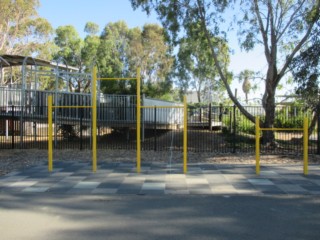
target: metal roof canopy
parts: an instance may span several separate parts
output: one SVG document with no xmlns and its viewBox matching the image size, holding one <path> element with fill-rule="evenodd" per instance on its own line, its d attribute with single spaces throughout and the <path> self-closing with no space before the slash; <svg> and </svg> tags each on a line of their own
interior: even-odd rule
<svg viewBox="0 0 320 240">
<path fill-rule="evenodd" d="M 2 67 L 21 66 L 25 65 L 38 66 L 42 66 L 53 67 L 51 68 L 57 67 L 61 68 L 65 70 L 70 70 L 79 71 L 79 69 L 75 67 L 69 66 L 65 64 L 60 64 L 62 63 L 48 61 L 31 57 L 18 55 L 0 55 L 0 64 L 1 62 Z M 2 64 L 3 62 L 4 64 L 3 66 Z"/>
</svg>

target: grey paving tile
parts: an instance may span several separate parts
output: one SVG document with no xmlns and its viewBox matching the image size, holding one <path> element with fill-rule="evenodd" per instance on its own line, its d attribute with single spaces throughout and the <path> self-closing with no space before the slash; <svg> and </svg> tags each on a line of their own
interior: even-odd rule
<svg viewBox="0 0 320 240">
<path fill-rule="evenodd" d="M 33 186 L 25 188 L 21 191 L 24 192 L 35 193 L 39 193 L 46 192 L 49 188 L 50 187 L 38 186 Z"/>
<path fill-rule="evenodd" d="M 92 193 L 95 194 L 114 194 L 116 193 L 118 189 L 116 188 L 97 188 L 93 190 Z"/>
<path fill-rule="evenodd" d="M 307 179 L 302 180 L 298 180 L 292 179 L 294 180 L 290 180 L 291 184 L 300 185 L 304 185 L 308 186 L 307 185 L 311 186 L 316 185 L 314 182 L 310 181 Z"/>
<path fill-rule="evenodd" d="M 76 183 L 77 185 L 77 182 L 73 182 L 63 181 L 63 180 L 56 183 L 51 187 L 54 188 L 67 188 L 71 187 L 70 188 L 74 186 Z"/>
<path fill-rule="evenodd" d="M 156 182 L 146 183 L 147 182 L 143 183 L 142 187 L 142 191 L 148 191 L 152 190 L 157 191 L 164 191 L 165 187 L 165 183 L 163 182 Z"/>
<path fill-rule="evenodd" d="M 97 188 L 117 188 L 115 189 L 119 188 L 122 183 L 122 181 L 109 181 L 107 182 L 103 182 L 98 185 Z"/>
<path fill-rule="evenodd" d="M 211 189 L 214 194 L 238 194 L 237 189 L 235 189 L 232 185 L 226 184 L 225 185 L 221 185 L 211 186 Z"/>
<path fill-rule="evenodd" d="M 139 194 L 152 195 L 163 195 L 165 192 L 164 188 L 163 190 L 153 190 L 149 189 L 151 190 L 145 190 L 147 189 L 143 190 L 143 188 L 139 193 Z"/>
<path fill-rule="evenodd" d="M 78 194 L 85 195 L 83 194 L 87 195 L 91 194 L 93 190 L 92 188 L 72 188 L 66 191 L 67 194 Z"/>
<path fill-rule="evenodd" d="M 13 176 L 6 177 L 2 179 L 1 178 L 1 182 L 9 182 L 7 183 L 11 182 L 22 181 L 28 177 L 26 176 L 17 176 L 13 175 Z"/>
<path fill-rule="evenodd" d="M 68 182 L 77 182 L 82 181 L 87 177 L 81 176 L 70 176 L 63 178 L 62 182 L 63 181 Z"/>
<path fill-rule="evenodd" d="M 19 187 L 17 188 L 22 187 L 29 187 L 36 184 L 38 182 L 36 181 L 18 181 L 13 183 L 12 183 L 8 186 L 11 187 Z"/>
<path fill-rule="evenodd" d="M 292 182 L 290 180 L 281 178 L 273 178 L 269 180 L 272 181 L 275 185 L 280 184 L 292 184 Z"/>
<path fill-rule="evenodd" d="M 261 191 L 262 193 L 267 194 L 286 194 L 286 192 L 274 185 L 255 185 L 255 188 Z"/>
<path fill-rule="evenodd" d="M 15 171 L 11 172 L 5 175 L 5 177 L 15 176 L 21 174 L 21 172 L 19 171 Z M 3 177 L 0 178 L 1 180 L 2 178 Z"/>
<path fill-rule="evenodd" d="M 260 172 L 260 176 L 265 177 L 263 176 L 268 177 L 278 177 L 279 175 L 280 174 L 275 171 L 269 170 L 265 170 Z"/>
<path fill-rule="evenodd" d="M 228 182 L 226 178 L 224 176 L 220 175 L 210 176 L 206 175 L 205 178 L 207 179 L 208 183 L 212 184 L 221 183 L 226 183 Z"/>
<path fill-rule="evenodd" d="M 205 178 L 193 178 L 187 177 L 186 179 L 186 183 L 189 185 L 196 185 L 209 184 L 208 180 Z"/>
<path fill-rule="evenodd" d="M 139 194 L 141 190 L 139 187 L 139 189 L 131 188 L 119 188 L 116 193 L 119 194 Z"/>
<path fill-rule="evenodd" d="M 301 185 L 302 188 L 308 191 L 316 192 L 320 192 L 320 186 L 318 185 Z"/>
<path fill-rule="evenodd" d="M 232 183 L 232 186 L 238 190 L 243 189 L 247 190 L 252 189 L 254 189 L 254 187 L 251 183 L 247 182 L 238 182 L 236 183 Z"/>
<path fill-rule="evenodd" d="M 195 189 L 189 189 L 191 188 L 188 189 L 190 194 L 202 194 L 204 195 L 213 194 L 213 192 L 211 188 Z"/>
<path fill-rule="evenodd" d="M 181 190 L 179 189 L 183 190 L 187 190 L 188 188 L 187 184 L 178 184 L 170 183 L 166 183 L 165 188 L 165 190 Z"/>
<path fill-rule="evenodd" d="M 21 192 L 26 188 L 24 187 L 11 187 L 8 186 L 4 187 L 0 190 L 3 192 L 12 192 L 16 193 Z"/>
<path fill-rule="evenodd" d="M 281 189 L 283 191 L 287 193 L 295 194 L 297 193 L 301 194 L 302 193 L 307 193 L 307 190 L 298 185 L 288 184 L 278 184 L 277 187 Z"/>
<path fill-rule="evenodd" d="M 65 177 L 69 176 L 73 174 L 73 172 L 66 172 L 58 171 L 60 172 L 55 172 L 50 176 L 57 177 L 55 176 L 59 177 L 61 176 Z"/>
<path fill-rule="evenodd" d="M 66 193 L 72 189 L 72 187 L 51 187 L 46 191 L 52 193 L 57 193 L 62 194 Z"/>
<path fill-rule="evenodd" d="M 308 192 L 312 195 L 320 195 L 320 191 L 310 191 Z"/>
<path fill-rule="evenodd" d="M 313 180 L 309 180 L 312 182 L 320 186 L 320 180 L 319 180 L 311 179 Z"/>
<path fill-rule="evenodd" d="M 83 181 L 81 182 L 80 182 L 73 186 L 75 187 L 72 188 L 79 189 L 93 189 L 97 187 L 100 183 L 101 182 L 95 182 Z"/>
<path fill-rule="evenodd" d="M 254 185 L 274 185 L 274 183 L 268 179 L 257 178 L 255 179 L 248 179 L 249 182 Z"/>
<path fill-rule="evenodd" d="M 177 190 L 173 189 L 165 189 L 164 194 L 171 195 L 185 195 L 190 194 L 190 193 L 188 189 L 175 189 Z"/>
<path fill-rule="evenodd" d="M 125 182 L 121 184 L 118 188 L 119 189 L 141 189 L 143 184 L 143 182 L 135 182 L 137 183 L 129 182 L 125 183 Z"/>
</svg>

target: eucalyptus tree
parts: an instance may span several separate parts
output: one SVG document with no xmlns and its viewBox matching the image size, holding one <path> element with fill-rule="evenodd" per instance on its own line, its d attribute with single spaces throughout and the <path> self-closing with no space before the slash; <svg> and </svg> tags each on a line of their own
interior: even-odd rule
<svg viewBox="0 0 320 240">
<path fill-rule="evenodd" d="M 85 27 L 85 31 L 88 35 L 86 36 L 84 40 L 80 37 L 77 31 L 74 26 L 69 25 L 61 26 L 56 29 L 56 36 L 54 39 L 55 44 L 58 46 L 58 49 L 54 55 L 54 59 L 70 66 L 77 67 L 81 73 L 88 73 L 91 71 L 92 65 L 96 57 L 99 45 L 100 45 L 100 39 L 97 35 L 99 27 L 95 24 L 91 22 L 88 22 Z M 72 77 L 74 78 L 64 79 L 67 81 L 69 91 L 82 92 L 89 91 L 90 87 L 90 81 L 86 78 L 76 77 Z"/>
<path fill-rule="evenodd" d="M 193 27 L 193 35 L 180 39 L 177 57 L 176 73 L 177 79 L 176 83 L 186 91 L 192 89 L 196 91 L 199 104 L 205 95 L 209 95 L 212 91 L 216 92 L 220 91 L 224 88 L 220 81 L 219 81 L 217 69 L 211 56 L 208 48 L 207 39 L 201 33 L 199 24 L 195 24 Z M 210 40 L 220 54 L 219 54 L 221 62 L 224 66 L 224 70 L 225 72 L 230 61 L 229 56 L 229 50 L 226 42 L 222 39 L 212 37 Z"/>
<path fill-rule="evenodd" d="M 127 75 L 127 63 L 128 61 L 126 52 L 128 48 L 128 35 L 129 29 L 127 25 L 124 21 L 119 21 L 109 23 L 105 26 L 100 36 L 100 44 L 98 50 L 97 57 L 97 61 L 99 68 L 99 72 L 102 76 L 111 77 L 123 77 Z M 102 81 L 101 84 L 102 91 L 105 93 L 116 94 L 126 94 L 130 92 L 130 87 L 128 81 Z"/>
<path fill-rule="evenodd" d="M 143 83 L 142 92 L 151 97 L 158 97 L 160 98 L 170 92 L 172 88 L 172 82 L 169 77 L 171 72 L 174 59 L 171 53 L 170 47 L 166 41 L 164 29 L 160 26 L 156 24 L 145 24 L 142 29 L 139 35 L 138 30 L 134 30 L 135 34 L 131 35 L 136 37 L 133 37 L 130 42 L 130 57 L 134 62 L 133 67 L 139 66 L 141 68 L 141 72 Z M 139 62 L 139 65 L 135 64 Z"/>
<path fill-rule="evenodd" d="M 319 60 L 320 52 L 320 42 L 319 35 L 314 35 L 311 40 L 309 47 L 308 47 L 300 52 L 299 55 L 294 58 L 290 65 L 290 67 L 294 80 L 297 84 L 296 91 L 297 94 L 302 97 L 303 101 L 308 108 L 312 110 L 314 114 L 309 128 L 309 135 L 311 134 L 315 127 L 320 111 L 320 58 Z"/>
<path fill-rule="evenodd" d="M 50 54 L 50 51 L 45 50 L 52 47 L 49 43 L 51 34 L 54 32 L 49 22 L 45 19 L 38 16 L 37 9 L 39 6 L 39 0 L 2 0 L 0 3 L 0 44 L 0 54 L 17 54 L 31 56 L 31 55 L 44 56 L 45 53 Z"/>
<path fill-rule="evenodd" d="M 227 23 L 236 20 L 239 24 L 239 38 L 242 48 L 248 51 L 252 50 L 258 45 L 263 47 L 267 68 L 265 74 L 265 83 L 262 104 L 265 110 L 266 115 L 263 123 L 263 127 L 273 127 L 275 118 L 275 97 L 277 87 L 288 71 L 288 67 L 294 57 L 300 49 L 304 47 L 310 37 L 316 33 L 315 25 L 319 22 L 319 14 L 320 0 L 255 0 L 243 1 L 211 0 L 130 0 L 134 9 L 140 7 L 148 13 L 153 10 L 156 11 L 169 36 L 173 43 L 177 43 L 180 37 L 187 36 L 192 34 L 192 25 L 197 22 L 201 22 L 201 31 L 206 36 L 211 55 L 219 74 L 221 80 L 225 86 L 229 97 L 245 116 L 254 123 L 254 116 L 245 109 L 234 95 L 228 82 L 228 78 L 226 73 L 223 69 L 219 60 L 219 53 L 210 40 L 214 36 L 219 36 L 227 39 L 228 35 Z M 274 134 L 270 131 L 265 131 L 264 136 L 266 142 L 274 142 Z M 230 17 L 230 13 L 234 8 L 236 12 L 234 18 Z"/>
<path fill-rule="evenodd" d="M 165 41 L 164 29 L 159 26 L 154 24 L 145 24 L 142 29 L 138 28 L 129 29 L 125 22 L 121 21 L 114 23 L 109 23 L 104 29 L 101 35 L 101 42 L 98 53 L 98 59 L 100 71 L 104 76 L 113 77 L 136 76 L 136 71 L 139 66 L 141 70 L 142 86 L 142 92 L 151 97 L 160 97 L 171 89 L 171 84 L 168 80 L 168 74 L 170 73 L 173 60 L 168 45 Z M 103 83 L 102 87 L 104 93 L 118 93 L 125 94 L 129 93 L 134 94 L 136 90 L 136 85 L 135 81 L 114 81 Z"/>
</svg>

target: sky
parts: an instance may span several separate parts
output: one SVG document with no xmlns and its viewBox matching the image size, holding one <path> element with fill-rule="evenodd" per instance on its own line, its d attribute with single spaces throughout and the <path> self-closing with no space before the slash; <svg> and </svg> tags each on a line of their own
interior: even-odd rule
<svg viewBox="0 0 320 240">
<path fill-rule="evenodd" d="M 84 37 L 85 35 L 83 31 L 86 23 L 90 21 L 99 25 L 101 31 L 107 23 L 123 20 L 126 22 L 129 28 L 140 27 L 147 23 L 157 23 L 161 25 L 157 18 L 157 15 L 154 13 L 149 16 L 144 12 L 139 9 L 133 10 L 129 0 L 40 0 L 41 7 L 38 10 L 39 15 L 47 19 L 51 24 L 55 28 L 66 25 L 73 25 L 77 30 L 80 36 Z M 240 50 L 236 37 L 236 34 L 232 34 L 229 45 L 235 51 L 231 56 L 230 70 L 234 72 L 235 75 L 239 74 L 242 70 L 247 69 L 265 72 L 267 64 L 264 57 L 263 50 L 256 50 L 250 53 L 246 53 Z M 238 88 L 238 97 L 243 97 L 241 86 L 236 79 L 232 86 L 233 89 Z M 261 94 L 256 92 L 252 98 L 259 98 Z"/>
</svg>

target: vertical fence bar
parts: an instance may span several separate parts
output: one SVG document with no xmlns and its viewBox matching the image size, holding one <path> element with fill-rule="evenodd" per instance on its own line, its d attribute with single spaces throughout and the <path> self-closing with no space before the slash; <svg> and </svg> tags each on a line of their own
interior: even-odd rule
<svg viewBox="0 0 320 240">
<path fill-rule="evenodd" d="M 136 88 L 137 93 L 137 135 L 136 133 L 137 139 L 137 173 L 140 173 L 141 169 L 141 137 L 140 135 L 141 131 L 140 127 L 141 121 L 141 108 L 140 103 L 141 105 L 140 92 L 140 68 L 138 68 L 137 71 L 137 80 L 136 78 L 137 84 L 136 83 L 137 89 Z"/>
<path fill-rule="evenodd" d="M 83 150 L 83 133 L 82 135 L 83 129 L 83 125 L 82 127 L 83 123 L 83 114 L 84 116 L 83 112 L 83 108 L 78 109 L 80 110 L 80 150 Z"/>
<path fill-rule="evenodd" d="M 157 151 L 157 109 L 155 105 L 154 108 L 154 151 Z"/>
<path fill-rule="evenodd" d="M 49 95 L 48 98 L 48 171 L 51 172 L 53 167 L 53 163 L 52 165 L 53 159 L 53 143 L 52 132 L 53 134 L 52 125 L 52 95 Z"/>
<path fill-rule="evenodd" d="M 306 116 L 304 119 L 303 137 L 303 155 L 304 165 L 303 169 L 304 175 L 307 175 L 308 173 L 308 119 Z"/>
<path fill-rule="evenodd" d="M 208 115 L 209 114 L 208 118 L 209 124 L 209 131 L 212 131 L 212 106 L 210 102 L 209 104 L 209 109 L 208 113 L 209 111 Z"/>
<path fill-rule="evenodd" d="M 183 171 L 185 175 L 187 172 L 187 100 L 185 95 L 183 100 L 184 104 L 184 119 L 183 136 Z"/>
<path fill-rule="evenodd" d="M 94 67 L 93 69 L 93 73 L 92 92 L 92 105 L 91 103 L 92 111 L 92 171 L 95 172 L 96 172 L 97 168 L 97 98 L 96 94 L 97 94 L 96 88 L 97 82 L 97 67 Z"/>
<path fill-rule="evenodd" d="M 317 112 L 318 116 L 317 117 L 317 154 L 320 154 L 320 108 Z"/>
<path fill-rule="evenodd" d="M 260 173 L 260 120 L 258 116 L 255 119 L 255 141 L 256 149 L 255 147 L 256 155 L 256 174 L 259 175 Z"/>
<path fill-rule="evenodd" d="M 15 143 L 14 134 L 14 105 L 12 105 L 11 110 L 12 111 L 11 114 L 11 137 L 12 135 L 11 142 L 11 146 L 13 150 L 14 148 Z"/>
<path fill-rule="evenodd" d="M 233 136 L 233 148 L 232 153 L 235 153 L 236 151 L 236 105 L 234 105 L 233 108 L 233 132 L 232 130 L 233 134 L 232 134 Z"/>
</svg>

